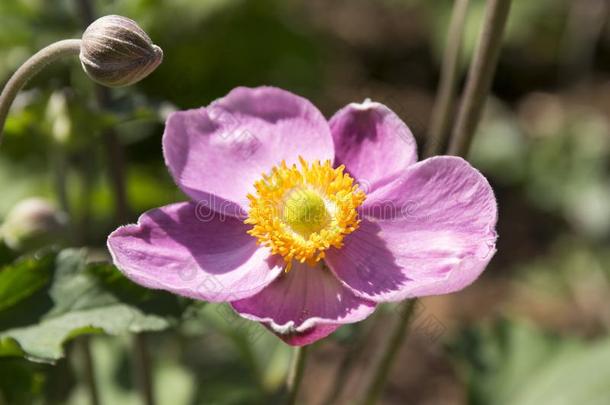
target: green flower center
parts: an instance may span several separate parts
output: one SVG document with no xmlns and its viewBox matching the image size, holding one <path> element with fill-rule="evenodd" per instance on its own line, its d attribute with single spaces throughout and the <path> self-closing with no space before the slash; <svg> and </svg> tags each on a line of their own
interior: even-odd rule
<svg viewBox="0 0 610 405">
<path fill-rule="evenodd" d="M 320 195 L 312 190 L 302 189 L 297 189 L 289 192 L 284 201 L 282 216 L 283 221 L 296 233 L 307 239 L 311 234 L 319 232 L 329 224 L 330 216 L 326 208 L 326 204 Z"/>
</svg>

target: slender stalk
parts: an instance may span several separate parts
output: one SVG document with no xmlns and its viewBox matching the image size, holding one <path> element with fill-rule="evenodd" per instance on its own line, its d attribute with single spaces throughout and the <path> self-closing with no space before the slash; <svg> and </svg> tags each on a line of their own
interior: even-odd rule
<svg viewBox="0 0 610 405">
<path fill-rule="evenodd" d="M 87 386 L 89 392 L 90 402 L 91 405 L 99 405 L 100 403 L 99 395 L 98 390 L 95 374 L 93 356 L 91 351 L 90 340 L 88 336 L 84 336 L 79 339 L 79 342 L 81 347 L 84 366 L 84 376 Z"/>
<path fill-rule="evenodd" d="M 291 365 L 286 384 L 287 394 L 286 401 L 286 405 L 291 405 L 295 404 L 304 374 L 307 357 L 308 346 L 305 346 L 294 348 Z"/>
<path fill-rule="evenodd" d="M 355 326 L 361 328 L 360 332 L 353 343 L 348 348 L 341 361 L 335 374 L 334 379 L 326 396 L 322 404 L 325 405 L 333 405 L 337 403 L 342 394 L 350 376 L 350 372 L 360 359 L 364 353 L 373 331 L 375 331 L 380 324 L 386 320 L 377 312 L 366 322 L 360 323 Z"/>
<path fill-rule="evenodd" d="M 16 71 L 7 82 L 0 95 L 0 142 L 1 142 L 4 125 L 11 106 L 18 93 L 27 83 L 31 79 L 47 65 L 66 56 L 79 55 L 82 40 L 76 39 L 69 39 L 56 42 L 44 48 L 32 56 L 22 65 Z M 91 405 L 99 405 L 99 396 L 94 371 L 93 361 L 88 338 L 81 338 L 80 343 L 82 350 L 86 382 L 90 396 Z M 54 157 L 57 191 L 61 207 L 66 213 L 70 212 L 65 183 L 65 157 L 60 149 L 56 149 Z"/>
<path fill-rule="evenodd" d="M 456 124 L 452 133 L 452 137 L 448 153 L 459 156 L 465 156 L 469 148 L 482 113 L 483 107 L 489 91 L 499 56 L 504 31 L 510 8 L 511 0 L 488 0 L 487 7 L 482 29 L 469 71 L 468 78 L 465 91 L 457 117 Z"/>
<path fill-rule="evenodd" d="M 70 241 L 79 245 L 84 242 L 76 230 L 75 225 L 75 218 L 71 210 L 67 193 L 66 176 L 67 178 L 67 165 L 66 156 L 61 145 L 57 144 L 53 146 L 53 156 L 55 172 L 56 190 L 57 195 L 61 208 L 69 217 L 69 235 Z M 88 392 L 91 405 L 100 405 L 99 391 L 95 375 L 95 371 L 94 360 L 91 349 L 89 336 L 81 336 L 76 341 L 79 348 L 82 361 L 83 373 L 84 381 Z M 66 353 L 66 357 L 70 357 L 76 354 L 72 351 Z"/>
<path fill-rule="evenodd" d="M 416 307 L 417 299 L 411 299 L 405 303 L 404 307 L 401 311 L 401 315 L 398 320 L 376 367 L 372 379 L 367 387 L 360 403 L 362 405 L 372 405 L 376 403 L 385 385 L 390 370 L 406 336 L 408 328 Z"/>
<path fill-rule="evenodd" d="M 129 210 L 127 198 L 127 189 L 125 180 L 126 166 L 125 152 L 123 147 L 120 142 L 116 132 L 112 129 L 107 129 L 103 136 L 108 164 L 109 176 L 114 197 L 115 207 L 115 218 L 117 223 L 122 225 L 129 221 Z M 102 94 L 108 93 L 106 88 L 98 87 L 98 92 Z M 105 96 L 100 96 L 100 99 L 105 99 Z M 105 103 L 100 105 L 109 105 Z"/>
<path fill-rule="evenodd" d="M 82 240 L 80 239 L 75 227 L 75 219 L 71 207 L 68 194 L 67 179 L 69 164 L 67 156 L 61 145 L 55 142 L 52 146 L 50 151 L 54 177 L 55 189 L 56 198 L 62 211 L 67 215 L 69 220 L 67 224 L 67 234 L 68 238 L 67 242 L 71 244 L 81 244 Z"/>
<path fill-rule="evenodd" d="M 489 90 L 499 55 L 501 42 L 509 11 L 511 0 L 489 0 L 481 34 L 469 71 L 466 88 L 457 118 L 457 123 L 453 131 L 449 151 L 452 154 L 464 157 L 468 152 L 474 132 L 479 121 L 484 103 Z M 372 380 L 365 392 L 362 403 L 364 405 L 370 405 L 375 403 L 381 393 L 391 366 L 402 344 L 416 305 L 416 299 L 404 303 L 403 311 L 390 337 L 388 344 L 384 349 L 381 359 L 375 370 Z"/>
<path fill-rule="evenodd" d="M 125 180 L 126 166 L 125 152 L 116 133 L 113 129 L 107 129 L 103 134 L 110 180 L 115 202 L 115 220 L 119 225 L 127 222 L 129 218 L 129 210 Z M 134 373 L 137 380 L 143 402 L 147 405 L 155 405 L 154 384 L 152 377 L 152 364 L 145 336 L 137 333 L 133 338 L 132 343 L 136 356 Z M 87 26 L 92 23 L 95 17 L 94 7 L 90 0 L 76 0 L 76 5 L 79 10 L 83 24 Z M 102 109 L 109 108 L 112 103 L 111 90 L 100 85 L 95 85 L 95 93 L 98 106 Z"/>
<path fill-rule="evenodd" d="M 146 342 L 146 336 L 141 333 L 134 335 L 134 347 L 136 351 L 135 355 L 136 357 L 136 373 L 138 385 L 142 396 L 143 403 L 146 405 L 154 405 L 155 401 L 152 375 L 151 371 L 152 369 L 150 359 L 150 355 L 148 351 L 148 346 Z"/>
<path fill-rule="evenodd" d="M 51 159 L 54 167 L 55 183 L 56 192 L 59 205 L 62 211 L 71 218 L 71 209 L 69 201 L 66 181 L 68 166 L 65 152 L 62 149 L 61 145 L 54 144 L 52 148 L 52 155 Z"/>
<path fill-rule="evenodd" d="M 19 91 L 24 87 L 27 82 L 49 64 L 65 56 L 76 55 L 80 52 L 81 39 L 70 39 L 56 42 L 46 47 L 39 51 L 31 57 L 22 65 L 17 70 L 10 78 L 3 89 L 0 95 L 0 144 L 2 139 L 2 134 L 4 126 L 8 113 L 13 102 Z"/>
<path fill-rule="evenodd" d="M 103 135 L 106 151 L 110 178 L 115 200 L 115 219 L 118 224 L 124 224 L 129 219 L 127 197 L 125 179 L 125 153 L 116 133 L 113 129 L 107 129 Z M 84 27 L 86 27 L 94 21 L 95 17 L 94 7 L 90 0 L 76 0 L 76 6 L 78 7 Z M 96 84 L 95 89 L 96 100 L 99 108 L 106 109 L 110 107 L 112 102 L 110 89 L 100 85 Z"/>
<path fill-rule="evenodd" d="M 80 178 L 81 184 L 81 193 L 79 197 L 82 205 L 82 210 L 80 218 L 78 218 L 78 227 L 76 227 L 80 240 L 86 245 L 89 240 L 89 230 L 91 226 L 92 207 L 94 184 L 96 178 L 95 176 L 96 154 L 92 147 L 87 147 L 84 151 L 85 159 L 79 159 L 78 165 L 82 174 Z"/>
<path fill-rule="evenodd" d="M 335 379 L 326 397 L 322 403 L 325 405 L 331 405 L 335 404 L 341 395 L 348 379 L 349 373 L 359 356 L 362 352 L 366 344 L 367 340 L 361 338 L 349 348 L 347 353 L 344 356 L 340 363 L 335 376 Z"/>
<path fill-rule="evenodd" d="M 66 55 L 76 55 L 80 53 L 82 40 L 65 40 L 52 44 L 35 54 L 22 65 L 9 80 L 0 95 L 0 143 L 2 139 L 2 132 L 10 107 L 21 88 L 46 65 Z M 104 137 L 109 164 L 110 176 L 115 198 L 115 214 L 118 223 L 125 223 L 128 218 L 128 209 L 125 179 L 125 166 L 124 151 L 116 134 L 113 130 L 107 130 Z M 148 404 L 154 404 L 152 380 L 150 370 L 150 361 L 144 337 L 139 335 L 134 337 L 134 344 L 138 357 L 137 365 L 139 365 L 138 376 L 141 384 L 144 401 Z M 80 8 L 84 23 L 87 25 L 93 21 L 93 12 L 90 0 L 77 0 L 77 4 Z M 96 86 L 96 97 L 100 108 L 106 108 L 112 103 L 109 90 L 100 86 Z M 67 206 L 67 198 L 61 189 L 64 178 L 59 178 L 58 183 L 60 190 L 59 196 L 63 206 Z M 93 371 L 93 358 L 89 356 L 88 361 Z M 95 380 L 91 372 L 90 384 L 95 384 Z M 87 348 L 89 354 L 88 341 L 83 341 L 83 346 Z M 93 393 L 97 389 L 90 385 L 90 389 Z"/>
<path fill-rule="evenodd" d="M 331 386 L 330 390 L 327 395 L 322 404 L 327 405 L 331 405 L 337 403 L 337 399 L 341 396 L 349 375 L 349 371 L 355 363 L 356 357 L 362 352 L 355 350 L 358 349 L 362 350 L 363 345 L 355 345 L 349 348 L 347 353 L 344 356 L 339 365 L 334 382 Z"/>
<path fill-rule="evenodd" d="M 446 146 L 450 131 L 449 128 L 454 108 L 454 102 L 457 89 L 460 70 L 460 61 L 464 30 L 469 0 L 455 0 L 447 35 L 446 46 L 443 56 L 441 67 L 440 81 L 431 118 L 430 127 L 424 155 L 428 157 L 436 155 Z"/>
</svg>

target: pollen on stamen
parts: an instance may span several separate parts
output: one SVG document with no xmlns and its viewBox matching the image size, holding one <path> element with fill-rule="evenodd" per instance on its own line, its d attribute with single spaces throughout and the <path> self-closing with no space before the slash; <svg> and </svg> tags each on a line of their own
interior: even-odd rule
<svg viewBox="0 0 610 405">
<path fill-rule="evenodd" d="M 244 222 L 252 226 L 248 233 L 257 238 L 259 244 L 269 247 L 272 253 L 282 256 L 286 264 L 285 271 L 290 271 L 293 260 L 313 266 L 325 257 L 325 251 L 332 247 L 341 248 L 344 237 L 357 229 L 360 222 L 357 209 L 363 202 L 366 196 L 358 187 L 351 176 L 344 172 L 344 166 L 333 168 L 330 161 L 315 161 L 310 163 L 300 157 L 300 168 L 296 165 L 288 166 L 285 161 L 271 170 L 270 174 L 262 174 L 260 179 L 254 185 L 256 192 L 247 196 L 250 202 L 248 217 Z"/>
</svg>

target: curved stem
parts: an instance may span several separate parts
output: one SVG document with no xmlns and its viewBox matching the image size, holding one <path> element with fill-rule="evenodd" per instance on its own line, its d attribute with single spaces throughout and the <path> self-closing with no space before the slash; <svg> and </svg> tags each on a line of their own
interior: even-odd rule
<svg viewBox="0 0 610 405">
<path fill-rule="evenodd" d="M 401 347 L 405 337 L 416 306 L 417 299 L 411 299 L 404 304 L 404 307 L 386 346 L 378 363 L 375 368 L 374 374 L 362 397 L 361 405 L 372 405 L 376 403 L 383 389 L 392 365 Z"/>
<path fill-rule="evenodd" d="M 469 2 L 469 0 L 455 0 L 447 35 L 446 47 L 443 56 L 441 67 L 440 81 L 431 118 L 430 126 L 424 156 L 429 157 L 439 154 L 446 145 L 449 133 L 449 127 L 454 108 L 454 100 L 458 85 L 458 81 L 460 70 L 460 59 L 466 18 Z"/>
<path fill-rule="evenodd" d="M 1 143 L 4 126 L 11 106 L 20 90 L 24 87 L 26 83 L 42 70 L 46 66 L 51 63 L 66 56 L 78 55 L 81 47 L 81 39 L 69 39 L 56 42 L 40 50 L 19 67 L 15 73 L 8 80 L 0 95 L 0 143 Z M 93 359 L 88 338 L 82 338 L 81 342 L 85 371 L 85 379 L 89 391 L 91 404 L 95 405 L 99 403 L 99 396 L 94 371 Z M 63 168 L 64 162 L 62 156 L 58 156 L 58 167 L 60 171 L 57 175 L 58 189 L 58 197 L 64 210 L 68 213 L 69 209 L 65 189 Z"/>
<path fill-rule="evenodd" d="M 286 405 L 294 405 L 303 379 L 307 356 L 307 346 L 294 348 L 291 365 L 286 385 L 287 389 L 287 394 Z"/>
<path fill-rule="evenodd" d="M 81 39 L 70 39 L 56 42 L 44 48 L 32 56 L 22 65 L 18 69 L 11 77 L 6 84 L 0 95 L 0 144 L 2 139 L 2 134 L 4 126 L 10 107 L 18 93 L 29 80 L 43 69 L 47 65 L 65 56 L 72 55 L 77 55 L 80 51 Z"/>
<path fill-rule="evenodd" d="M 499 56 L 503 35 L 511 4 L 511 0 L 489 0 L 487 7 L 482 30 L 469 71 L 466 87 L 452 135 L 449 150 L 450 154 L 464 157 L 468 151 L 482 113 L 483 107 L 489 91 Z"/>
</svg>

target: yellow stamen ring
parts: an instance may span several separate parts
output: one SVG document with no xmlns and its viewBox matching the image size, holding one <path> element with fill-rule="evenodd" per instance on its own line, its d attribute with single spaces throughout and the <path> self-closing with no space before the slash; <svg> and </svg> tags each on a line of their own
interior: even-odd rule
<svg viewBox="0 0 610 405">
<path fill-rule="evenodd" d="M 360 222 L 356 209 L 362 204 L 366 196 L 358 187 L 351 176 L 344 172 L 344 165 L 334 168 L 329 160 L 321 164 L 318 160 L 309 165 L 303 158 L 299 158 L 301 167 L 294 165 L 288 167 L 285 162 L 273 168 L 269 175 L 263 174 L 262 179 L 253 184 L 257 193 L 248 195 L 250 206 L 248 217 L 244 222 L 254 226 L 247 232 L 258 239 L 258 243 L 270 248 L 272 253 L 281 255 L 286 263 L 286 271 L 289 271 L 293 260 L 312 265 L 324 258 L 326 250 L 332 247 L 338 248 L 342 246 L 344 237 L 357 229 Z"/>
</svg>

